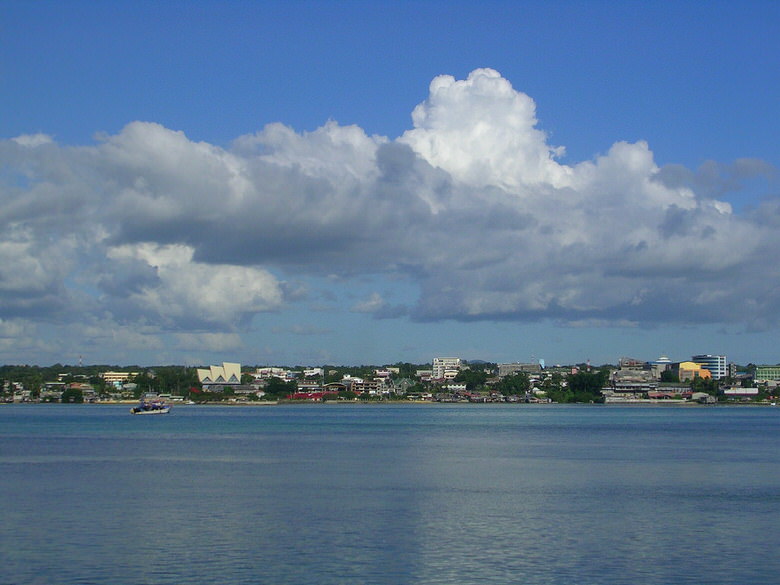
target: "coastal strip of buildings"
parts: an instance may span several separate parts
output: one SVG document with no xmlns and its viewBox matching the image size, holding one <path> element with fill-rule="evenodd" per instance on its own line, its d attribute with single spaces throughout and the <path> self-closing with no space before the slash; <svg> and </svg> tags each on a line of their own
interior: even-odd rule
<svg viewBox="0 0 780 585">
<path fill-rule="evenodd" d="M 341 368 L 318 367 L 288 368 L 275 366 L 244 368 L 237 361 L 195 368 L 191 380 L 183 382 L 178 375 L 165 377 L 160 370 L 101 370 L 97 378 L 60 372 L 54 380 L 44 380 L 37 384 L 0 375 L 0 399 L 4 402 L 63 401 L 98 402 L 136 399 L 144 395 L 151 395 L 174 401 L 195 400 L 242 402 L 273 399 L 313 401 L 398 399 L 449 402 L 544 402 L 562 399 L 574 376 L 599 373 L 598 401 L 609 403 L 676 400 L 705 402 L 774 400 L 780 386 L 780 365 L 761 365 L 742 368 L 728 362 L 725 355 L 697 354 L 686 360 L 674 362 L 665 356 L 649 361 L 623 357 L 617 365 L 593 367 L 586 363 L 575 366 L 546 366 L 544 361 L 502 363 L 468 362 L 457 357 L 434 357 L 429 366 Z"/>
</svg>

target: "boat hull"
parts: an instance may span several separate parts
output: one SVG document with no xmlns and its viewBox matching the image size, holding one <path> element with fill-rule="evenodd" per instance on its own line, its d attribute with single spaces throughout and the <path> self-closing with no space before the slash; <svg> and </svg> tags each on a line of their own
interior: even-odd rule
<svg viewBox="0 0 780 585">
<path fill-rule="evenodd" d="M 130 409 L 130 413 L 134 415 L 155 415 L 168 414 L 170 410 L 170 407 L 164 407 L 166 408 L 150 409 L 146 410 L 137 408 Z"/>
</svg>

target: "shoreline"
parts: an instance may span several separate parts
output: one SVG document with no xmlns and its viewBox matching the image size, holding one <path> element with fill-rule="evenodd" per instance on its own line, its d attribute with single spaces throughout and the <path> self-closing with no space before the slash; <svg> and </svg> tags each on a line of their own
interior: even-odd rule
<svg viewBox="0 0 780 585">
<path fill-rule="evenodd" d="M 219 402 L 184 403 L 180 402 L 171 402 L 170 406 L 175 408 L 188 407 L 214 406 L 233 407 L 263 407 L 288 405 L 303 406 L 350 405 L 363 406 L 373 406 L 397 404 L 402 405 L 457 405 L 478 407 L 488 405 L 540 407 L 538 406 L 590 406 L 607 407 L 622 406 L 639 407 L 646 406 L 685 407 L 707 407 L 732 406 L 755 407 L 775 407 L 776 403 L 768 402 L 721 402 L 706 404 L 693 401 L 685 401 L 657 399 L 609 401 L 602 403 L 566 403 L 544 402 L 536 403 L 514 402 L 489 402 L 485 403 L 467 402 L 447 402 L 412 400 L 356 401 L 287 401 Z M 128 406 L 138 404 L 138 400 L 122 400 L 120 401 L 109 401 L 74 403 L 50 402 L 0 402 L 0 406 L 15 405 L 58 405 L 67 404 L 75 406 Z"/>
</svg>

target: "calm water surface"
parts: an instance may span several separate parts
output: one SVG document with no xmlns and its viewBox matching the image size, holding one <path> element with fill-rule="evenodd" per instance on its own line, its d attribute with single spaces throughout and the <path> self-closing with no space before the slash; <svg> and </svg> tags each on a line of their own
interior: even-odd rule
<svg viewBox="0 0 780 585">
<path fill-rule="evenodd" d="M 320 585 L 480 584 L 577 585 L 646 584 L 777 584 L 780 580 L 780 409 L 751 407 L 663 407 L 492 405 L 335 405 L 256 407 L 176 407 L 169 416 L 131 417 L 126 406 L 51 405 L 0 405 L 0 581 L 3 585 L 216 584 Z"/>
</svg>

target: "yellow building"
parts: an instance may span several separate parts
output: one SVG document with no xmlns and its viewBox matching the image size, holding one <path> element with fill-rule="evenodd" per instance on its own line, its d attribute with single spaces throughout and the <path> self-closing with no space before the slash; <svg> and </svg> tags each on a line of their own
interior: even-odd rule
<svg viewBox="0 0 780 585">
<path fill-rule="evenodd" d="M 705 379 L 711 379 L 712 375 L 709 370 L 696 363 L 689 361 L 679 363 L 677 367 L 678 373 L 678 378 L 680 382 L 689 381 L 697 377 Z"/>
<path fill-rule="evenodd" d="M 137 376 L 138 372 L 120 372 L 108 371 L 100 374 L 100 376 L 106 383 L 110 384 L 114 384 L 127 382 L 129 378 Z"/>
</svg>

